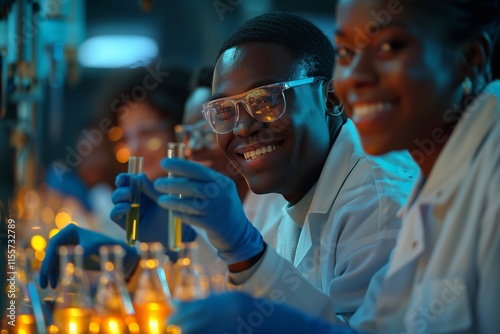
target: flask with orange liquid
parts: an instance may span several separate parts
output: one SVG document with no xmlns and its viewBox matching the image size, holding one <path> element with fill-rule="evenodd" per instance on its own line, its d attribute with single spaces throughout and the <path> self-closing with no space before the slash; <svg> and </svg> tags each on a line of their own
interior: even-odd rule
<svg viewBox="0 0 500 334">
<path fill-rule="evenodd" d="M 90 324 L 89 333 L 123 334 L 128 334 L 139 333 L 139 328 L 135 319 L 135 313 L 130 296 L 127 291 L 123 275 L 123 258 L 125 253 L 123 248 L 117 244 L 113 246 L 101 246 L 99 250 L 100 252 L 101 272 L 95 298 L 95 314 Z"/>
<path fill-rule="evenodd" d="M 172 307 L 170 303 L 170 293 L 165 274 L 162 264 L 163 250 L 161 243 L 140 243 L 141 258 L 140 262 L 141 272 L 138 279 L 137 288 L 134 293 L 133 302 L 136 313 L 136 318 L 140 328 L 141 333 L 149 333 L 153 334 L 160 333 L 165 333 L 168 315 L 172 312 Z"/>
<path fill-rule="evenodd" d="M 93 312 L 89 288 L 87 279 L 83 270 L 83 248 L 78 245 L 68 245 L 59 247 L 60 265 L 61 278 L 58 285 L 59 289 L 58 295 L 54 306 L 53 321 L 59 333 L 69 333 L 73 334 L 88 333 L 89 329 L 89 325 Z"/>
</svg>

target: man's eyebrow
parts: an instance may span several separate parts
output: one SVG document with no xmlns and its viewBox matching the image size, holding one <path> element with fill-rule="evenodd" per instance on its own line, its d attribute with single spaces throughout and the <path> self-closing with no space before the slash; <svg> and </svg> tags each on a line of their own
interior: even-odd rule
<svg viewBox="0 0 500 334">
<path fill-rule="evenodd" d="M 262 80 L 254 83 L 247 88 L 247 89 L 238 94 L 230 95 L 228 95 L 220 93 L 212 95 L 210 100 L 214 100 L 227 97 L 239 95 L 259 87 L 272 84 L 283 82 L 283 81 L 272 79 L 265 79 L 267 80 Z"/>
</svg>

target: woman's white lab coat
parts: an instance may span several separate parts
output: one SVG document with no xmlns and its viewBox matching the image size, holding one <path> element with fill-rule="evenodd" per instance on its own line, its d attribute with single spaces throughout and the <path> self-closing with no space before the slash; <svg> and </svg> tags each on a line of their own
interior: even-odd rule
<svg viewBox="0 0 500 334">
<path fill-rule="evenodd" d="M 401 232 L 389 266 L 374 278 L 363 306 L 351 320 L 352 326 L 365 332 L 388 333 L 499 333 L 500 329 L 500 146 L 500 81 L 487 86 L 487 92 L 479 97 L 459 122 L 437 160 L 426 182 L 420 179 L 406 206 L 402 211 L 403 223 Z"/>
</svg>

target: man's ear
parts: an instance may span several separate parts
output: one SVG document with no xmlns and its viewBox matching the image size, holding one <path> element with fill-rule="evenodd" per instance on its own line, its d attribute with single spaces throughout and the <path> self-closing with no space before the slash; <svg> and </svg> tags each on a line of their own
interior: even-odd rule
<svg viewBox="0 0 500 334">
<path fill-rule="evenodd" d="M 492 46 L 492 41 L 488 33 L 484 33 L 479 36 L 464 43 L 462 48 L 463 68 L 463 80 L 468 77 L 473 83 L 474 87 L 482 86 L 491 80 L 491 68 Z"/>
<path fill-rule="evenodd" d="M 329 80 L 327 84 L 326 82 L 324 88 L 324 93 L 326 100 L 326 109 L 330 110 L 331 111 L 338 107 L 339 106 L 341 106 L 341 101 L 340 99 L 335 92 L 333 88 L 333 80 L 335 79 L 333 79 Z"/>
</svg>

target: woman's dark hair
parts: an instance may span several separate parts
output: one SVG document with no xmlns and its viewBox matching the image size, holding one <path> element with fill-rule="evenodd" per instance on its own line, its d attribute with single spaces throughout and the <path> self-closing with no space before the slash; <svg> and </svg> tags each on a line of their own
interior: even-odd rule
<svg viewBox="0 0 500 334">
<path fill-rule="evenodd" d="M 446 6 L 447 12 L 447 20 L 450 24 L 450 37 L 456 40 L 464 40 L 478 35 L 487 32 L 492 40 L 497 40 L 500 28 L 500 0 L 442 0 L 440 1 L 429 1 L 433 5 Z"/>
</svg>

